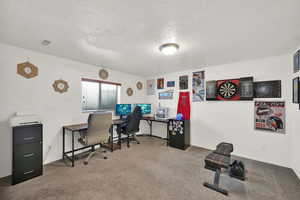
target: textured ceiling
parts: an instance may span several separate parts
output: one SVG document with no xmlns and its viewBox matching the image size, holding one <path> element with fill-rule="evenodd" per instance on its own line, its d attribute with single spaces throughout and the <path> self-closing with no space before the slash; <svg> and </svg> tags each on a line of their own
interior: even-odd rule
<svg viewBox="0 0 300 200">
<path fill-rule="evenodd" d="M 184 70 L 197 67 L 214 65 L 262 57 L 284 54 L 300 45 L 300 0 L 294 0 L 156 0 L 152 1 L 146 0 L 52 0 L 48 1 L 34 0 L 0 0 L 0 42 L 6 43 L 76 60 L 87 63 L 144 76 L 149 76 L 160 73 Z M 175 56 L 164 56 L 158 50 L 159 45 L 169 42 L 177 42 L 180 46 L 180 50 Z M 41 41 L 45 39 L 53 42 L 48 46 L 42 46 Z"/>
</svg>

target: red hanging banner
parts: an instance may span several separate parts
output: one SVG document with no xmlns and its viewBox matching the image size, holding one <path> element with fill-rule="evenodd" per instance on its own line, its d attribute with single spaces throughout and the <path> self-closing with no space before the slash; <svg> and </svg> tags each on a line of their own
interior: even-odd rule
<svg viewBox="0 0 300 200">
<path fill-rule="evenodd" d="M 189 120 L 190 118 L 190 97 L 189 92 L 180 92 L 179 95 L 178 106 L 177 110 L 177 114 L 180 113 L 183 115 L 183 119 L 185 120 Z"/>
</svg>

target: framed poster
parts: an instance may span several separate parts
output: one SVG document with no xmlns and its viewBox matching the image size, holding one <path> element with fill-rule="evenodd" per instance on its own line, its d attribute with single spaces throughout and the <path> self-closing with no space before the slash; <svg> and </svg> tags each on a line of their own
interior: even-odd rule
<svg viewBox="0 0 300 200">
<path fill-rule="evenodd" d="M 153 79 L 149 80 L 146 81 L 147 87 L 147 95 L 155 95 L 155 80 Z"/>
<path fill-rule="evenodd" d="M 254 122 L 255 129 L 260 130 L 266 130 L 281 134 L 285 134 L 285 102 L 281 101 L 255 101 Z"/>
<path fill-rule="evenodd" d="M 297 77 L 293 79 L 293 103 L 298 103 L 300 102 L 299 99 L 300 92 L 299 89 L 299 77 Z"/>
<path fill-rule="evenodd" d="M 158 79 L 157 80 L 157 89 L 164 89 L 164 78 L 160 78 Z"/>
<path fill-rule="evenodd" d="M 193 75 L 192 84 L 193 90 L 193 102 L 200 102 L 205 100 L 205 87 L 204 89 L 205 82 L 204 84 L 205 78 L 205 73 L 204 71 L 200 71 L 198 72 L 194 72 Z"/>
<path fill-rule="evenodd" d="M 243 77 L 245 78 L 240 78 L 240 100 L 253 100 L 254 92 L 254 88 L 253 77 Z"/>
<path fill-rule="evenodd" d="M 300 70 L 300 50 L 298 50 L 294 55 L 294 63 L 293 61 L 294 65 L 294 66 L 293 70 L 295 74 L 297 72 Z"/>
<path fill-rule="evenodd" d="M 216 100 L 217 93 L 216 90 L 216 81 L 212 80 L 214 81 L 207 81 L 206 84 L 206 100 Z"/>
<path fill-rule="evenodd" d="M 254 82 L 254 94 L 255 98 L 281 98 L 281 81 L 279 80 L 276 80 L 272 81 L 268 81 Z"/>
<path fill-rule="evenodd" d="M 162 100 L 166 100 L 173 99 L 173 95 L 174 91 L 173 90 L 169 90 L 169 91 L 160 92 L 159 95 L 159 99 Z"/>
<path fill-rule="evenodd" d="M 219 100 L 240 100 L 240 94 L 239 90 L 240 84 L 240 80 L 238 79 L 231 79 L 229 80 L 218 80 L 216 83 L 217 91 L 217 95 L 216 99 Z"/>
<path fill-rule="evenodd" d="M 175 81 L 167 81 L 167 87 L 175 87 Z"/>
<path fill-rule="evenodd" d="M 184 90 L 188 89 L 188 75 L 183 75 L 185 76 L 180 76 L 179 78 L 179 82 L 180 90 Z"/>
</svg>

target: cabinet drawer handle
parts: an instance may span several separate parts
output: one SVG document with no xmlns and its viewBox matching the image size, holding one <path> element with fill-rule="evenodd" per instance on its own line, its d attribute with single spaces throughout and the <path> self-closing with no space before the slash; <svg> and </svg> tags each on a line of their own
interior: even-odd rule
<svg viewBox="0 0 300 200">
<path fill-rule="evenodd" d="M 25 175 L 30 174 L 34 172 L 34 170 L 32 170 L 22 173 Z"/>
<path fill-rule="evenodd" d="M 23 139 L 26 140 L 24 141 L 31 140 L 35 139 L 35 137 L 28 137 Z"/>
<path fill-rule="evenodd" d="M 25 154 L 24 157 L 26 158 L 31 157 L 35 155 L 34 153 L 29 153 L 31 154 Z"/>
</svg>

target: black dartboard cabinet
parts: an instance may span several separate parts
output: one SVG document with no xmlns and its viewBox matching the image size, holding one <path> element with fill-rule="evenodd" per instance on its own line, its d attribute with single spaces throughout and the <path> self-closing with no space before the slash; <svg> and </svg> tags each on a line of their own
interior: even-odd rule
<svg viewBox="0 0 300 200">
<path fill-rule="evenodd" d="M 190 146 L 190 120 L 179 120 L 171 119 L 169 122 L 169 128 L 170 126 L 169 133 L 169 145 L 172 147 L 184 150 L 188 147 Z"/>
</svg>

